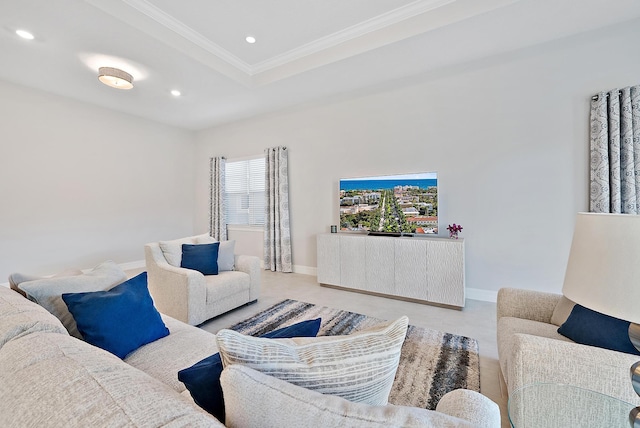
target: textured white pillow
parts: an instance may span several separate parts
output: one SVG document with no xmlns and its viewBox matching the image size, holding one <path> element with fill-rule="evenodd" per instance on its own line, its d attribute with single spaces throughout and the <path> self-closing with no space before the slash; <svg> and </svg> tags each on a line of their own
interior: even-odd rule
<svg viewBox="0 0 640 428">
<path fill-rule="evenodd" d="M 67 293 L 90 292 L 108 290 L 126 280 L 127 276 L 119 266 L 112 261 L 106 261 L 97 266 L 87 273 L 75 276 L 46 278 L 20 283 L 19 288 L 24 291 L 29 299 L 34 301 L 46 309 L 59 319 L 72 336 L 83 338 L 77 329 L 76 323 L 61 297 L 62 294 Z"/>
<path fill-rule="evenodd" d="M 374 405 L 386 405 L 392 387 L 408 325 L 408 318 L 405 316 L 393 322 L 345 336 L 324 336 L 312 338 L 269 339 L 246 336 L 231 330 L 220 330 L 216 337 L 218 347 L 224 368 L 233 364 L 240 364 L 299 386 L 325 394 L 335 395 L 353 402 L 358 402 Z"/>
</svg>

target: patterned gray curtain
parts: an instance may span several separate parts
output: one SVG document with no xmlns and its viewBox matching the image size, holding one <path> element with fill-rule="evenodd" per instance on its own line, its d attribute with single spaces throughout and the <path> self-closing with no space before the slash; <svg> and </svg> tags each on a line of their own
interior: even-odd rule
<svg viewBox="0 0 640 428">
<path fill-rule="evenodd" d="M 227 240 L 227 232 L 225 214 L 225 202 L 224 198 L 225 184 L 225 157 L 210 158 L 210 190 L 209 231 L 210 235 L 219 241 Z"/>
<path fill-rule="evenodd" d="M 640 214 L 640 85 L 600 93 L 592 98 L 591 109 L 591 159 L 590 190 L 590 212 Z"/>
<path fill-rule="evenodd" d="M 291 241 L 289 219 L 288 188 L 288 156 L 286 147 L 265 148 L 265 215 L 264 238 L 264 267 L 272 271 L 287 272 L 292 272 Z"/>
</svg>

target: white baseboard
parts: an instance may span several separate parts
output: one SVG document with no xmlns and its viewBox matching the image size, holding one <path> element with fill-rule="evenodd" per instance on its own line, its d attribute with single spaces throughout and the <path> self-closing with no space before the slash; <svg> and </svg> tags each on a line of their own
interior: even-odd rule
<svg viewBox="0 0 640 428">
<path fill-rule="evenodd" d="M 493 303 L 497 302 L 497 291 L 480 289 L 474 288 L 466 288 L 466 298 L 469 299 L 489 302 L 493 302 Z"/>
<path fill-rule="evenodd" d="M 309 275 L 313 276 L 317 276 L 317 269 L 316 267 L 312 267 L 300 265 L 293 265 L 293 272 L 295 273 Z"/>
</svg>

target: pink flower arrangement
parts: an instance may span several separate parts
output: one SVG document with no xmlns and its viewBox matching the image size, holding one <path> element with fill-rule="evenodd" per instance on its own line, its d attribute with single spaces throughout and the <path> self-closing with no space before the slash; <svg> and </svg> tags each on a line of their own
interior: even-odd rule
<svg viewBox="0 0 640 428">
<path fill-rule="evenodd" d="M 449 230 L 450 238 L 452 238 L 458 239 L 458 233 L 462 231 L 463 229 L 463 227 L 454 223 L 454 224 L 448 226 L 447 228 L 448 232 Z"/>
</svg>

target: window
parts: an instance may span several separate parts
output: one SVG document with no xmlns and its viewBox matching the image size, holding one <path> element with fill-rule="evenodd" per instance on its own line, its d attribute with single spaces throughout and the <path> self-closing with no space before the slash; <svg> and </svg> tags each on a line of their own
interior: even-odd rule
<svg viewBox="0 0 640 428">
<path fill-rule="evenodd" d="M 226 163 L 225 176 L 225 187 L 226 221 L 228 225 L 243 225 L 260 226 L 264 225 L 265 160 L 264 157 L 257 158 Z"/>
</svg>

